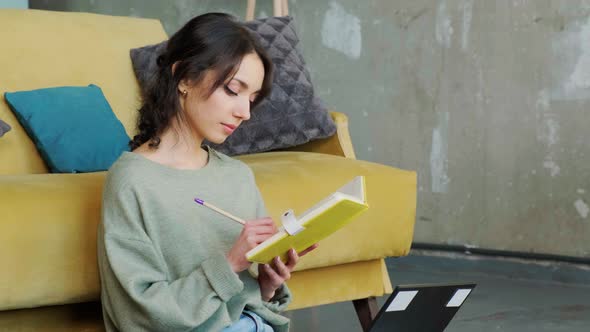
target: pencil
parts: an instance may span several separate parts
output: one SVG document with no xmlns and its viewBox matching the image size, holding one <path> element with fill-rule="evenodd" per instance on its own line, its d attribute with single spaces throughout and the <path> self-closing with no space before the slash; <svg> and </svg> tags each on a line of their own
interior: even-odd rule
<svg viewBox="0 0 590 332">
<path fill-rule="evenodd" d="M 213 210 L 218 213 L 223 215 L 243 225 L 245 225 L 246 222 L 242 219 L 231 214 L 217 207 L 198 198 L 195 198 L 194 201 L 199 204 L 209 208 Z"/>
</svg>

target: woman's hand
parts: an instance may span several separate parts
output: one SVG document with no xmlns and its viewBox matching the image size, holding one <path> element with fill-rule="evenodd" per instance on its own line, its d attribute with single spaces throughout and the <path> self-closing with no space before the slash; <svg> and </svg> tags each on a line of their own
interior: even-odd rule
<svg viewBox="0 0 590 332">
<path fill-rule="evenodd" d="M 277 229 L 273 220 L 269 217 L 248 221 L 247 221 L 236 241 L 226 256 L 228 261 L 234 272 L 238 273 L 247 269 L 252 264 L 246 258 L 246 253 L 276 233 Z"/>
<path fill-rule="evenodd" d="M 286 281 L 290 279 L 291 273 L 295 267 L 300 257 L 301 257 L 318 247 L 319 243 L 317 243 L 297 254 L 294 249 L 290 249 L 288 253 L 288 260 L 286 264 L 281 261 L 280 257 L 276 256 L 271 264 L 259 264 L 258 269 L 259 274 L 258 281 L 260 286 L 262 299 L 268 302 L 274 295 L 276 290 Z"/>
</svg>

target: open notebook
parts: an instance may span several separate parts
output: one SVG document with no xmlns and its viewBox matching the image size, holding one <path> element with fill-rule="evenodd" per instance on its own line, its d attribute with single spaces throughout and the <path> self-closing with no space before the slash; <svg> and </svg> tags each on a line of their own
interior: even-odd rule
<svg viewBox="0 0 590 332">
<path fill-rule="evenodd" d="M 365 181 L 364 176 L 357 176 L 345 185 L 303 213 L 299 216 L 295 216 L 292 210 L 285 212 L 282 216 L 283 225 L 279 229 L 278 233 L 249 251 L 246 256 L 249 261 L 260 263 L 269 263 L 274 257 L 280 256 L 284 263 L 287 259 L 287 253 L 290 248 L 294 248 L 298 252 L 302 251 L 333 233 L 347 224 L 369 207 L 366 200 Z"/>
</svg>

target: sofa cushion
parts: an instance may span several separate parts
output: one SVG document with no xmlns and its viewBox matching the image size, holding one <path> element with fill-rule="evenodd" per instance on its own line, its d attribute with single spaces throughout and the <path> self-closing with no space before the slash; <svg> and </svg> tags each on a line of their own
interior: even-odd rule
<svg viewBox="0 0 590 332">
<path fill-rule="evenodd" d="M 129 139 L 122 124 L 113 113 L 100 88 L 94 84 L 86 87 L 61 87 L 15 92 L 5 92 L 5 98 L 20 123 L 34 142 L 41 155 L 51 171 L 55 173 L 66 173 L 89 172 L 107 170 L 123 151 L 128 150 Z"/>
<path fill-rule="evenodd" d="M 47 305 L 96 300 L 100 295 L 96 250 L 96 234 L 100 216 L 101 195 L 106 172 L 81 174 L 13 175 L 0 177 L 0 202 L 4 203 L 0 228 L 0 261 L 11 273 L 0 273 L 0 310 L 38 305 Z M 298 215 L 357 175 L 365 175 L 369 209 L 345 227 L 320 242 L 320 247 L 302 258 L 296 267 L 298 271 L 376 259 L 388 256 L 402 256 L 409 252 L 413 234 L 416 203 L 416 173 L 364 161 L 316 153 L 292 152 L 268 152 L 237 157 L 252 169 L 269 214 L 277 222 L 285 210 L 292 208 Z"/>
<path fill-rule="evenodd" d="M 391 285 L 385 264 L 381 258 L 375 260 L 343 264 L 293 273 L 289 282 L 289 288 L 293 294 L 293 300 L 286 310 L 294 310 L 324 304 L 354 300 L 371 296 L 378 296 L 392 292 Z M 89 302 L 76 303 L 23 309 L 0 311 L 0 331 L 46 331 L 50 326 L 52 331 L 69 332 L 105 332 L 100 303 L 97 298 Z"/>
<path fill-rule="evenodd" d="M 373 296 L 381 296 L 392 291 L 389 275 L 383 259 L 378 259 L 369 261 L 358 262 L 302 271 L 294 272 L 287 284 L 293 294 L 293 300 L 286 310 L 293 310 L 330 303 L 348 301 Z M 97 297 L 88 302 L 77 303 L 11 310 L 0 310 L 0 326 L 2 331 L 43 331 L 47 330 L 69 332 L 105 332 L 100 302 Z"/>
<path fill-rule="evenodd" d="M 209 144 L 219 151 L 231 155 L 238 155 L 280 149 L 299 145 L 313 140 L 331 136 L 336 132 L 336 127 L 323 103 L 315 94 L 310 75 L 298 46 L 299 40 L 293 19 L 288 16 L 259 19 L 245 23 L 268 52 L 275 66 L 272 93 L 252 110 L 251 119 L 243 124 L 221 145 Z M 149 79 L 153 77 L 157 68 L 156 58 L 165 48 L 165 42 L 134 49 L 130 52 L 134 70 L 141 86 L 145 88 Z"/>
<path fill-rule="evenodd" d="M 257 184 L 267 206 L 267 210 L 275 221 L 280 221 L 280 217 L 287 209 L 293 209 L 296 215 L 299 215 L 358 175 L 365 175 L 366 196 L 369 208 L 344 227 L 321 241 L 319 248 L 309 253 L 297 264 L 296 271 L 392 256 L 408 255 L 413 235 L 416 206 L 416 173 L 376 163 L 317 153 L 293 152 L 268 152 L 239 156 L 238 159 L 244 162 L 253 170 Z"/>
<path fill-rule="evenodd" d="M 6 123 L 1 120 L 0 121 L 0 138 L 12 128 Z"/>
</svg>

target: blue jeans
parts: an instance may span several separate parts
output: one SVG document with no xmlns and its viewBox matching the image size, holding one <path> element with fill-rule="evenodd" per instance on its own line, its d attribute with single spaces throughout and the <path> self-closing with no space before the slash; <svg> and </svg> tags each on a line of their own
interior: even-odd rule
<svg viewBox="0 0 590 332">
<path fill-rule="evenodd" d="M 244 310 L 240 317 L 240 319 L 236 322 L 222 330 L 222 332 L 274 332 L 273 328 L 269 325 L 259 316 L 253 312 L 246 310 Z"/>
</svg>

